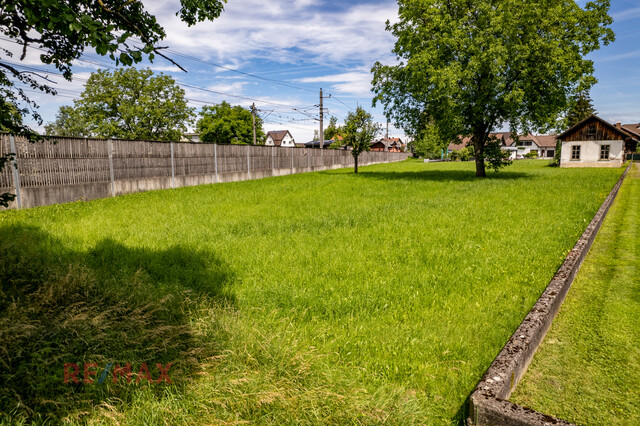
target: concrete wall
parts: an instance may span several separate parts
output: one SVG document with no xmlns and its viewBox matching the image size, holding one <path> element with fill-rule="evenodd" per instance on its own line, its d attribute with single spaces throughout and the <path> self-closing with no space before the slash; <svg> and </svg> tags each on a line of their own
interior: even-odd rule
<svg viewBox="0 0 640 426">
<path fill-rule="evenodd" d="M 584 141 L 562 142 L 560 167 L 620 167 L 623 161 L 624 143 L 622 140 L 605 140 L 601 141 Z M 610 153 L 609 160 L 599 160 L 601 145 L 610 145 Z M 581 153 L 580 160 L 571 160 L 572 148 L 575 145 L 581 146 Z"/>
</svg>

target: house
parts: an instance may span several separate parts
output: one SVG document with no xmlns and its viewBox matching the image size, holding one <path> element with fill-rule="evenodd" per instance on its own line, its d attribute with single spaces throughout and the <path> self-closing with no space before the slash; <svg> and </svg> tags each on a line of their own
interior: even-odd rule
<svg viewBox="0 0 640 426">
<path fill-rule="evenodd" d="M 522 158 L 531 152 L 535 152 L 539 158 L 543 158 L 552 159 L 555 154 L 557 136 L 553 135 L 536 135 L 530 134 L 519 136 L 517 143 L 513 138 L 510 132 L 495 132 L 489 134 L 489 137 L 497 139 L 502 149 L 511 153 L 510 158 L 515 159 Z M 454 151 L 458 151 L 471 144 L 471 137 L 460 137 L 458 142 L 451 142 L 446 149 L 448 154 Z"/>
<path fill-rule="evenodd" d="M 265 145 L 267 146 L 271 146 L 292 147 L 296 146 L 295 141 L 291 134 L 288 130 L 280 130 L 278 131 L 269 131 L 266 136 Z"/>
<path fill-rule="evenodd" d="M 517 147 L 517 158 L 535 152 L 538 158 L 544 158 L 551 159 L 555 156 L 556 144 L 557 135 L 538 135 L 528 134 L 523 136 L 519 136 L 518 140 L 514 146 L 514 141 L 509 137 L 511 143 L 506 146 L 513 146 Z"/>
<path fill-rule="evenodd" d="M 382 138 L 371 143 L 371 150 L 379 152 L 404 152 L 406 146 L 400 138 Z"/>
<path fill-rule="evenodd" d="M 193 142 L 197 143 L 201 142 L 199 133 L 185 133 L 180 137 L 180 142 Z"/>
<path fill-rule="evenodd" d="M 634 150 L 640 138 L 637 126 L 634 130 L 634 125 L 625 125 L 624 128 L 619 121 L 615 126 L 594 114 L 578 123 L 557 137 L 561 142 L 561 150 L 560 167 L 620 167 L 624 160 L 625 151 L 630 152 Z"/>
</svg>

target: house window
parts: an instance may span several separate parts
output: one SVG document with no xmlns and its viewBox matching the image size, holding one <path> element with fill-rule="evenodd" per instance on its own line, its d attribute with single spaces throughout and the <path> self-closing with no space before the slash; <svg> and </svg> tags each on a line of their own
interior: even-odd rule
<svg viewBox="0 0 640 426">
<path fill-rule="evenodd" d="M 577 145 L 574 145 L 573 147 L 572 145 L 571 160 L 580 160 L 580 158 L 581 146 Z"/>
<path fill-rule="evenodd" d="M 530 140 L 525 140 L 524 142 L 523 140 L 523 145 L 526 146 L 532 146 L 532 141 Z"/>
<path fill-rule="evenodd" d="M 547 150 L 547 157 L 554 157 L 555 155 L 555 151 L 553 150 Z"/>
<path fill-rule="evenodd" d="M 587 127 L 587 139 L 590 140 L 594 140 L 596 137 L 596 130 L 597 130 L 595 125 L 591 125 Z"/>
<path fill-rule="evenodd" d="M 610 145 L 602 145 L 600 148 L 600 160 L 609 160 L 610 149 Z"/>
</svg>

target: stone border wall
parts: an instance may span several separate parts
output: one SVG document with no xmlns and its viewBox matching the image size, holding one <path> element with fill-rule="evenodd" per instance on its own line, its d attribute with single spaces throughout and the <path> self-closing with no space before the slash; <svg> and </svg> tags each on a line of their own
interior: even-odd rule
<svg viewBox="0 0 640 426">
<path fill-rule="evenodd" d="M 552 279 L 550 283 L 539 299 L 488 369 L 470 397 L 468 424 L 485 426 L 494 425 L 515 426 L 538 425 L 570 425 L 571 423 L 532 410 L 507 401 L 511 394 L 526 371 L 536 351 L 550 327 L 566 296 L 574 279 L 600 228 L 604 219 L 618 192 L 632 164 L 630 163 L 578 241 Z"/>
</svg>

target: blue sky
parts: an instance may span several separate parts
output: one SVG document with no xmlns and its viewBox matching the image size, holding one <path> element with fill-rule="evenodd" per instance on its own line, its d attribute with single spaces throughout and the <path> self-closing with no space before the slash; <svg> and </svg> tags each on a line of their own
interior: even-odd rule
<svg viewBox="0 0 640 426">
<path fill-rule="evenodd" d="M 180 4 L 175 0 L 144 0 L 145 6 L 165 28 L 168 36 L 164 44 L 172 49 L 167 53 L 189 71 L 185 73 L 160 58 L 149 65 L 155 71 L 171 75 L 185 85 L 186 95 L 192 106 L 199 108 L 206 103 L 217 103 L 223 100 L 247 107 L 255 102 L 265 120 L 265 130 L 289 129 L 298 143 L 310 140 L 318 124 L 308 116 L 316 114 L 320 87 L 333 98 L 325 99 L 325 107 L 342 122 L 349 110 L 359 104 L 372 111 L 379 122 L 385 123 L 381 108 L 371 108 L 370 67 L 378 60 L 384 63 L 394 63 L 391 51 L 395 39 L 385 31 L 385 20 L 396 20 L 397 6 L 394 1 L 278 0 L 229 0 L 221 17 L 213 22 L 205 22 L 189 28 L 174 16 Z M 614 19 L 616 42 L 589 56 L 594 60 L 598 82 L 591 94 L 599 114 L 608 121 L 640 122 L 640 75 L 636 70 L 640 68 L 640 4 L 635 0 L 614 0 L 610 12 Z M 59 106 L 72 104 L 72 99 L 78 96 L 91 72 L 103 65 L 113 66 L 108 60 L 88 51 L 74 66 L 76 78 L 70 83 L 52 76 L 58 83 L 60 96 L 34 95 L 45 122 L 52 121 Z M 41 67 L 37 50 L 31 50 L 24 64 Z M 0 46 L 16 51 L 16 45 L 0 40 Z M 403 136 L 402 131 L 390 126 L 390 136 Z M 228 69 L 253 74 L 264 79 L 252 77 Z M 279 80 L 281 84 L 263 79 Z"/>
</svg>

